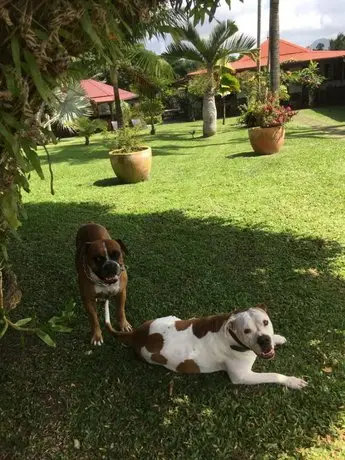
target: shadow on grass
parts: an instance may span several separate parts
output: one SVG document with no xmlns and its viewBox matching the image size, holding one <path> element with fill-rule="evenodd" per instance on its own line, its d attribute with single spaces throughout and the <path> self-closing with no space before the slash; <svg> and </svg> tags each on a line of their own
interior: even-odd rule
<svg viewBox="0 0 345 460">
<path fill-rule="evenodd" d="M 252 157 L 260 157 L 264 155 L 261 155 L 252 151 L 247 151 L 249 152 L 241 152 L 233 154 L 226 156 L 226 158 L 231 159 L 239 158 L 243 157 L 247 158 Z"/>
<path fill-rule="evenodd" d="M 26 348 L 20 347 L 17 334 L 9 333 L 0 343 L 0 405 L 1 409 L 0 438 L 3 458 L 22 458 L 29 459 L 48 458 L 166 458 L 275 459 L 284 452 L 295 457 L 298 448 L 311 446 L 315 437 L 331 434 L 342 407 L 345 376 L 341 364 L 344 354 L 343 324 L 345 289 L 344 281 L 332 274 L 332 262 L 343 250 L 336 242 L 300 237 L 287 233 L 271 233 L 258 227 L 241 228 L 230 222 L 214 218 L 192 219 L 178 211 L 137 215 L 112 214 L 98 203 L 64 204 L 50 202 L 27 206 L 29 218 L 21 232 L 23 243 L 14 243 L 11 249 L 14 265 L 24 290 L 24 303 L 16 312 L 17 317 L 37 315 L 46 318 L 58 313 L 72 296 L 78 304 L 78 324 L 72 333 L 57 336 L 57 349 L 50 349 L 33 338 L 26 338 Z M 128 247 L 129 282 L 127 314 L 134 327 L 147 319 L 172 314 L 185 318 L 229 311 L 239 306 L 248 307 L 260 302 L 267 302 L 277 332 L 287 336 L 288 344 L 280 349 L 274 362 L 258 362 L 256 368 L 307 377 L 310 384 L 305 392 L 289 391 L 277 386 L 234 387 L 223 373 L 195 376 L 181 376 L 133 359 L 133 353 L 106 335 L 104 346 L 90 351 L 89 328 L 76 291 L 73 261 L 75 232 L 80 224 L 91 220 L 107 226 L 113 236 L 122 238 Z M 73 439 L 80 441 L 80 450 L 73 449 Z M 332 367 L 332 374 L 323 374 L 323 367 Z"/>
<path fill-rule="evenodd" d="M 345 124 L 345 113 L 344 106 L 340 106 L 338 107 L 327 107 L 313 108 L 313 111 L 320 114 L 328 117 L 340 122 L 344 122 Z"/>
<path fill-rule="evenodd" d="M 120 185 L 126 185 L 126 184 L 116 177 L 112 177 L 110 178 L 101 179 L 96 181 L 95 181 L 93 185 L 99 187 L 108 187 Z"/>
<path fill-rule="evenodd" d="M 48 147 L 51 157 L 52 164 L 57 163 L 62 163 L 64 162 L 69 163 L 72 165 L 79 164 L 83 164 L 97 160 L 102 159 L 108 159 L 108 155 L 106 147 L 100 142 L 96 142 L 91 140 L 91 142 L 89 146 L 78 144 L 74 144 L 61 142 L 56 145 L 49 145 Z M 42 163 L 46 163 L 46 158 L 42 153 Z"/>
<path fill-rule="evenodd" d="M 327 126 L 319 125 L 315 121 L 315 126 L 309 127 L 299 127 L 295 128 L 287 133 L 287 137 L 294 138 L 309 138 L 326 139 L 330 137 L 337 139 L 343 139 L 345 135 L 345 125 L 341 125 Z"/>
</svg>

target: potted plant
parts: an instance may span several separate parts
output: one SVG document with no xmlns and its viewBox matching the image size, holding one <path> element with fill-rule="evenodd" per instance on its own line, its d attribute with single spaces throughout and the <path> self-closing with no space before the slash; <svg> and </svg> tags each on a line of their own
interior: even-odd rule
<svg viewBox="0 0 345 460">
<path fill-rule="evenodd" d="M 270 154 L 279 152 L 284 143 L 285 137 L 285 130 L 284 125 L 292 119 L 297 112 L 293 111 L 290 106 L 282 106 L 279 102 L 279 98 L 269 95 L 264 102 L 257 101 L 241 108 L 242 114 L 239 120 L 240 124 L 248 128 L 249 139 L 253 148 L 254 152 L 261 154 Z"/>
<path fill-rule="evenodd" d="M 152 153 L 151 148 L 142 144 L 138 135 L 138 128 L 133 128 L 125 127 L 118 130 L 112 135 L 113 139 L 109 146 L 110 147 L 109 156 L 111 164 L 115 174 L 122 182 L 129 183 L 136 183 L 142 181 L 148 180 L 150 176 L 152 160 Z M 109 141 L 109 136 L 107 140 Z"/>
</svg>

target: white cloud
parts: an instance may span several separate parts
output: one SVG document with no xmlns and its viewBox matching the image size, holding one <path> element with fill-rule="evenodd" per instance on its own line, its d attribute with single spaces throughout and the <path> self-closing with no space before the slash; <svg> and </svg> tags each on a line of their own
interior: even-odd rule
<svg viewBox="0 0 345 460">
<path fill-rule="evenodd" d="M 343 0 L 280 0 L 280 37 L 304 46 L 308 46 L 315 40 L 319 38 L 333 38 L 340 32 L 345 32 L 345 10 Z M 234 19 L 239 28 L 239 31 L 256 37 L 257 23 L 257 2 L 252 0 L 244 0 L 244 4 L 237 0 L 232 0 L 232 6 L 230 10 L 224 1 L 217 10 L 216 18 L 220 20 L 229 19 Z M 269 0 L 262 0 L 262 22 L 261 41 L 265 40 L 268 35 L 269 11 Z M 166 44 L 161 40 L 154 39 L 149 44 L 149 48 L 159 53 L 164 51 Z M 213 27 L 213 23 L 206 22 L 200 29 L 201 33 L 206 36 Z"/>
</svg>

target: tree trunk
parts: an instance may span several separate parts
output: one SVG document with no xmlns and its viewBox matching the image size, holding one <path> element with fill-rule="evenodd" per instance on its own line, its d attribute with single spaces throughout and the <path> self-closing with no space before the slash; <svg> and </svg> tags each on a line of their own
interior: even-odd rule
<svg viewBox="0 0 345 460">
<path fill-rule="evenodd" d="M 154 119 L 155 118 L 151 117 L 151 130 L 150 134 L 153 135 L 157 134 L 156 133 L 156 130 L 154 124 Z"/>
<path fill-rule="evenodd" d="M 261 92 L 261 83 L 260 79 L 261 63 L 261 0 L 258 0 L 257 17 L 257 46 L 258 50 L 257 67 L 257 98 L 258 102 L 260 100 Z"/>
<path fill-rule="evenodd" d="M 279 0 L 270 0 L 270 13 L 269 36 L 269 43 L 270 65 L 270 86 L 271 92 L 278 96 L 279 95 L 280 81 L 280 73 L 279 50 Z"/>
<path fill-rule="evenodd" d="M 116 67 L 112 67 L 110 70 L 110 76 L 113 88 L 114 93 L 115 111 L 115 117 L 118 124 L 118 128 L 123 128 L 124 126 L 123 114 L 122 112 L 120 96 L 119 92 L 118 79 L 118 71 Z"/>
<path fill-rule="evenodd" d="M 85 136 L 85 145 L 88 146 L 90 142 L 90 140 L 89 136 Z"/>
<path fill-rule="evenodd" d="M 316 90 L 315 88 L 308 88 L 308 105 L 309 107 L 313 107 L 315 102 Z"/>
<path fill-rule="evenodd" d="M 203 137 L 210 137 L 216 134 L 217 128 L 217 113 L 215 101 L 215 96 L 213 84 L 213 69 L 209 68 L 207 72 L 208 78 L 210 79 L 209 88 L 205 92 L 203 100 L 203 111 L 202 109 L 203 117 Z"/>
<path fill-rule="evenodd" d="M 226 105 L 225 96 L 223 96 L 222 100 L 223 98 L 223 125 L 225 125 L 226 115 Z"/>
</svg>

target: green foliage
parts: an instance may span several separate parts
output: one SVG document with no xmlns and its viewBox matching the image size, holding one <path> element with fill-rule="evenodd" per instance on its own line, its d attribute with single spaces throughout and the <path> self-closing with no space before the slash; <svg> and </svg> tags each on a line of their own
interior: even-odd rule
<svg viewBox="0 0 345 460">
<path fill-rule="evenodd" d="M 142 149 L 142 143 L 139 136 L 139 128 L 135 127 L 131 128 L 126 126 L 119 129 L 114 132 L 108 132 L 103 135 L 103 142 L 106 147 L 108 151 L 118 150 L 121 153 L 128 154 L 135 151 Z"/>
<path fill-rule="evenodd" d="M 241 107 L 241 115 L 238 120 L 239 124 L 248 128 L 255 127 L 263 127 L 261 128 L 270 127 L 281 126 L 292 120 L 290 119 L 298 113 L 288 107 L 282 106 L 280 104 L 279 98 L 276 98 L 272 95 L 268 95 L 267 100 L 263 102 L 259 101 L 254 101 Z"/>
<path fill-rule="evenodd" d="M 329 49 L 332 50 L 345 50 L 345 34 L 343 33 L 339 33 L 335 39 L 330 39 L 330 44 Z"/>
<path fill-rule="evenodd" d="M 318 63 L 314 61 L 310 61 L 310 62 L 306 68 L 293 72 L 286 72 L 284 79 L 286 83 L 290 83 L 299 84 L 304 86 L 311 90 L 315 90 L 320 87 L 322 83 L 327 79 L 320 74 L 319 67 Z"/>
<path fill-rule="evenodd" d="M 232 93 L 237 93 L 241 90 L 240 85 L 238 78 L 233 75 L 229 73 L 223 73 L 220 78 L 218 93 L 223 97 L 224 97 Z"/>
<path fill-rule="evenodd" d="M 260 101 L 264 101 L 266 98 L 269 91 L 270 83 L 270 79 L 268 71 L 264 69 L 259 72 L 259 73 L 251 71 L 240 72 L 237 76 L 240 82 L 241 90 L 242 94 L 246 97 L 249 103 L 259 100 Z M 288 101 L 290 97 L 288 93 L 288 89 L 286 85 L 286 79 L 285 74 L 283 70 L 281 70 L 281 79 L 283 83 L 280 86 L 279 99 L 282 101 Z"/>
<path fill-rule="evenodd" d="M 76 317 L 75 308 L 75 303 L 71 300 L 62 312 L 60 316 L 55 316 L 49 319 L 47 323 L 45 324 L 29 326 L 29 323 L 35 323 L 35 320 L 31 317 L 23 318 L 15 322 L 15 323 L 10 320 L 8 311 L 0 308 L 0 339 L 4 337 L 5 333 L 11 328 L 21 333 L 25 332 L 26 333 L 36 334 L 45 344 L 51 347 L 56 347 L 56 343 L 51 336 L 54 332 L 63 333 L 70 332 L 73 330 L 71 326 L 73 325 Z"/>
<path fill-rule="evenodd" d="M 99 119 L 92 119 L 85 117 L 81 117 L 73 121 L 70 125 L 69 123 L 70 128 L 77 132 L 78 135 L 85 138 L 85 145 L 88 145 L 90 137 L 98 132 L 102 132 L 107 131 L 108 127 L 107 122 L 103 120 Z"/>
<path fill-rule="evenodd" d="M 199 97 L 203 97 L 206 91 L 212 83 L 210 77 L 206 74 L 202 74 L 194 76 L 188 81 L 188 83 L 187 88 L 188 92 L 194 96 Z"/>
<path fill-rule="evenodd" d="M 121 108 L 123 116 L 123 118 L 125 126 L 128 126 L 132 117 L 132 112 L 131 107 L 127 102 L 123 101 L 121 101 Z"/>
<path fill-rule="evenodd" d="M 161 99 L 159 96 L 152 98 L 143 98 L 143 99 L 140 103 L 140 109 L 144 115 L 144 116 L 149 118 L 151 125 L 151 134 L 155 134 L 155 128 L 154 126 L 156 117 L 161 117 L 164 107 Z"/>
</svg>

